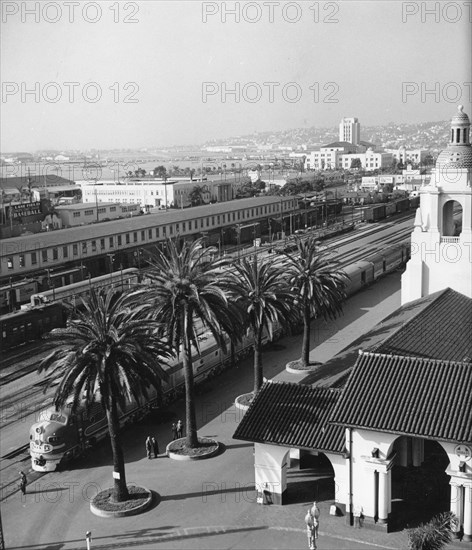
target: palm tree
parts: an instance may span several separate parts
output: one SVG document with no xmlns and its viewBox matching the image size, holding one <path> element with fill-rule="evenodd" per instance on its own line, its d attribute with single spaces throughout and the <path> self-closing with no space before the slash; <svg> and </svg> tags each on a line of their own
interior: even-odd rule
<svg viewBox="0 0 472 550">
<path fill-rule="evenodd" d="M 296 248 L 294 252 L 284 252 L 288 262 L 288 272 L 291 284 L 297 295 L 297 300 L 304 325 L 302 347 L 301 364 L 304 368 L 309 365 L 311 319 L 321 316 L 325 319 L 333 319 L 342 312 L 342 303 L 345 297 L 346 277 L 342 270 L 338 269 L 337 264 L 328 258 L 325 252 L 320 250 L 316 238 L 312 235 L 305 239 L 295 236 Z"/>
<path fill-rule="evenodd" d="M 262 350 L 262 341 L 264 329 L 272 339 L 275 328 L 279 325 L 283 328 L 288 328 L 294 317 L 294 313 L 291 307 L 293 303 L 293 294 L 288 285 L 285 276 L 285 267 L 279 258 L 260 258 L 255 253 L 252 259 L 244 258 L 233 264 L 233 269 L 231 274 L 233 294 L 245 316 L 245 325 L 251 329 L 253 337 L 254 353 L 254 394 L 262 387 L 263 379 Z"/>
<path fill-rule="evenodd" d="M 119 294 L 114 288 L 98 293 L 92 289 L 89 298 L 83 300 L 83 309 L 76 310 L 69 321 L 67 327 L 53 330 L 47 337 L 47 347 L 53 351 L 39 365 L 39 372 L 50 370 L 49 382 L 61 378 L 53 399 L 56 409 L 60 409 L 71 400 L 73 413 L 83 402 L 87 406 L 99 399 L 105 408 L 113 456 L 114 470 L 114 482 L 113 501 L 120 502 L 128 498 L 123 451 L 121 446 L 119 432 L 119 414 L 131 399 L 138 400 L 149 397 L 147 391 L 152 385 L 159 390 L 161 380 L 167 377 L 162 367 L 163 360 L 171 355 L 169 347 L 158 335 L 159 324 L 150 317 L 151 309 L 147 304 L 137 305 L 141 292 Z"/>
<path fill-rule="evenodd" d="M 168 239 L 165 252 L 158 250 L 149 260 L 150 269 L 146 276 L 151 280 L 150 292 L 155 308 L 155 317 L 160 320 L 165 328 L 164 334 L 178 354 L 182 350 L 185 385 L 186 407 L 186 447 L 193 448 L 198 446 L 194 397 L 194 387 L 192 357 L 192 345 L 198 350 L 198 340 L 196 331 L 198 319 L 210 330 L 216 342 L 222 349 L 226 350 L 226 334 L 236 339 L 241 330 L 235 308 L 229 303 L 228 296 L 227 277 L 222 269 L 229 262 L 225 259 L 210 263 L 205 259 L 206 251 L 203 247 L 203 239 L 198 239 L 192 243 L 185 241 L 178 242 Z"/>
<path fill-rule="evenodd" d="M 408 548 L 411 550 L 440 550 L 451 542 L 453 533 L 452 526 L 457 524 L 457 519 L 452 512 L 445 512 L 433 517 L 428 523 L 422 524 L 416 528 L 408 529 Z"/>
</svg>

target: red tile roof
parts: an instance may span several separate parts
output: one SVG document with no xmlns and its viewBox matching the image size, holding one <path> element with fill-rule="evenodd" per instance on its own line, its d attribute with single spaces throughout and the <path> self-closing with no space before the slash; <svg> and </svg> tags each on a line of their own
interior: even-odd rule
<svg viewBox="0 0 472 550">
<path fill-rule="evenodd" d="M 415 315 L 402 324 L 384 340 L 371 348 L 375 352 L 412 356 L 453 361 L 461 361 L 466 360 L 472 363 L 472 299 L 448 288 L 406 305 L 400 309 L 409 308 L 414 309 L 417 305 L 421 308 Z"/>
<path fill-rule="evenodd" d="M 331 422 L 338 426 L 347 426 L 379 431 L 472 444 L 472 363 L 457 362 L 371 353 L 361 353 L 352 371 L 336 407 L 330 418 Z"/>
<path fill-rule="evenodd" d="M 342 453 L 344 449 L 344 429 L 340 426 L 328 425 L 328 420 L 335 406 L 341 390 L 327 388 L 313 387 L 284 382 L 266 382 L 257 394 L 249 409 L 245 414 L 234 435 L 234 439 L 264 443 L 273 443 L 289 447 L 303 448 Z"/>
</svg>

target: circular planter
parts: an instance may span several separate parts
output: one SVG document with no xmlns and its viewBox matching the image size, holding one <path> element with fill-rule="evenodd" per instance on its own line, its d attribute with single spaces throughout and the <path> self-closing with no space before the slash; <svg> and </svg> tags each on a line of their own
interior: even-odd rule
<svg viewBox="0 0 472 550">
<path fill-rule="evenodd" d="M 198 439 L 200 446 L 194 449 L 190 449 L 185 446 L 186 438 L 177 439 L 168 444 L 166 448 L 166 453 L 168 457 L 177 460 L 182 461 L 201 460 L 213 457 L 220 451 L 220 445 L 216 440 L 208 438 L 199 437 Z"/>
<path fill-rule="evenodd" d="M 308 365 L 302 368 L 300 359 L 292 361 L 286 364 L 286 371 L 293 374 L 302 374 L 316 370 L 323 363 L 317 362 L 312 362 Z"/>
<path fill-rule="evenodd" d="M 153 500 L 153 496 L 151 491 L 145 488 L 138 486 L 128 486 L 128 490 L 131 498 L 126 501 L 118 503 L 110 502 L 110 498 L 114 488 L 109 488 L 97 494 L 90 502 L 90 509 L 93 514 L 105 518 L 115 518 L 131 516 L 145 512 L 151 505 Z"/>
<path fill-rule="evenodd" d="M 254 394 L 255 393 L 251 392 L 249 393 L 243 394 L 239 396 L 235 399 L 235 404 L 236 408 L 246 411 L 248 409 L 251 403 L 254 398 Z"/>
</svg>

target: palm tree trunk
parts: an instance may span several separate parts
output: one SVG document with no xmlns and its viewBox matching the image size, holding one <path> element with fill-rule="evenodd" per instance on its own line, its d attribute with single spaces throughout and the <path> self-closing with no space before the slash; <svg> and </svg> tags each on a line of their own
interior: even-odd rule
<svg viewBox="0 0 472 550">
<path fill-rule="evenodd" d="M 188 329 L 187 311 L 185 307 L 185 315 L 183 331 L 184 339 L 183 343 L 184 349 L 183 360 L 185 384 L 186 410 L 186 446 L 190 448 L 198 447 L 198 440 L 196 422 L 195 405 L 193 367 L 192 362 L 191 348 Z"/>
<path fill-rule="evenodd" d="M 311 314 L 309 306 L 305 306 L 303 313 L 303 324 L 304 322 L 302 348 L 301 363 L 303 367 L 308 366 L 310 361 L 309 357 L 310 351 L 310 338 L 311 318 Z"/>
<path fill-rule="evenodd" d="M 258 392 L 261 387 L 263 383 L 263 376 L 262 353 L 262 327 L 259 327 L 255 333 L 254 338 L 254 395 Z"/>
<path fill-rule="evenodd" d="M 112 399 L 111 404 L 106 410 L 109 431 L 113 457 L 114 471 L 114 486 L 112 500 L 116 502 L 120 502 L 128 499 L 129 495 L 126 482 L 124 457 L 119 434 L 119 426 L 118 413 L 116 401 Z"/>
</svg>

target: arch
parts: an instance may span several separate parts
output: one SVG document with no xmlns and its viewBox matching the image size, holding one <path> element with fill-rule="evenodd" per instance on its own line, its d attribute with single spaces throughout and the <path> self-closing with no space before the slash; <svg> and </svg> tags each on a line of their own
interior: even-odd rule
<svg viewBox="0 0 472 550">
<path fill-rule="evenodd" d="M 287 475 L 287 493 L 283 504 L 306 503 L 314 501 L 334 501 L 336 496 L 335 483 L 335 469 L 329 457 L 325 453 L 308 450 L 299 450 L 298 460 L 292 458 Z"/>
<path fill-rule="evenodd" d="M 391 444 L 389 453 L 394 459 L 391 477 L 391 519 L 389 523 L 389 529 L 395 530 L 404 528 L 407 524 L 411 526 L 429 520 L 436 514 L 450 510 L 450 477 L 446 472 L 450 462 L 448 454 L 441 443 L 433 440 L 404 436 L 400 436 Z"/>
<path fill-rule="evenodd" d="M 443 203 L 441 221 L 441 232 L 442 236 L 458 236 L 462 230 L 462 217 L 463 209 L 462 205 L 458 200 L 450 199 Z"/>
</svg>

